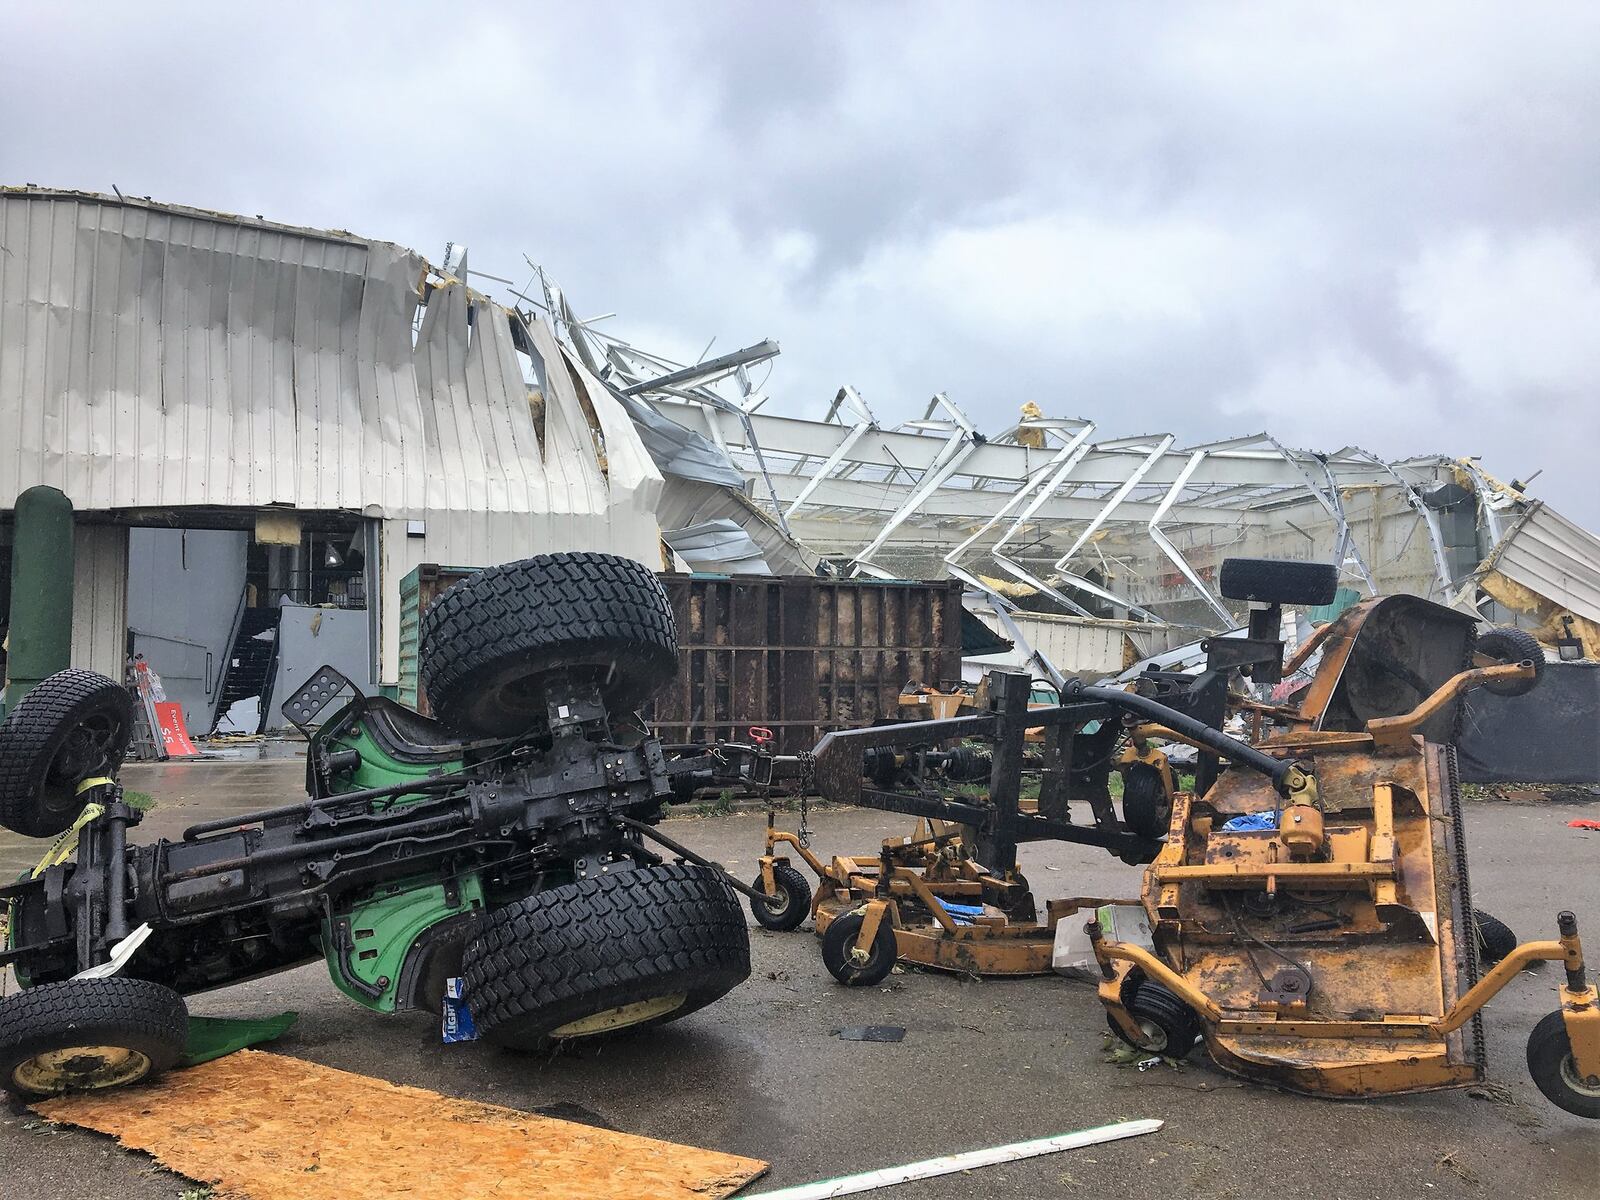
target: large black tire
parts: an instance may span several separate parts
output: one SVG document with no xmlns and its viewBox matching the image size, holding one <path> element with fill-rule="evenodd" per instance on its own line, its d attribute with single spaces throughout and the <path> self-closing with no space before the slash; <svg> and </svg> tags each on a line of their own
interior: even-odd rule
<svg viewBox="0 0 1600 1200">
<path fill-rule="evenodd" d="M 852 953 L 864 923 L 862 912 L 850 912 L 841 915 L 828 925 L 822 940 L 822 954 L 825 966 L 838 982 L 847 986 L 873 986 L 880 983 L 890 975 L 897 959 L 897 943 L 893 927 L 887 915 L 881 920 L 864 964 L 856 961 Z"/>
<path fill-rule="evenodd" d="M 1336 597 L 1338 585 L 1338 569 L 1329 563 L 1247 558 L 1226 558 L 1222 565 L 1219 583 L 1221 594 L 1228 599 L 1308 606 L 1320 606 L 1332 603 Z"/>
<path fill-rule="evenodd" d="M 1478 655 L 1501 663 L 1514 664 L 1531 661 L 1535 667 L 1532 679 L 1514 679 L 1502 682 L 1491 682 L 1483 684 L 1486 690 L 1501 696 L 1519 696 L 1527 693 L 1537 686 L 1544 673 L 1546 662 L 1543 650 L 1536 638 L 1526 631 L 1516 627 L 1500 626 L 1478 635 L 1474 652 Z"/>
<path fill-rule="evenodd" d="M 1124 1005 L 1144 1032 L 1143 1043 L 1132 1040 L 1108 1012 L 1107 1019 L 1113 1033 L 1120 1039 L 1139 1050 L 1177 1060 L 1186 1058 L 1203 1032 L 1199 1016 L 1174 993 L 1163 985 L 1148 979 L 1139 979 L 1125 992 Z"/>
<path fill-rule="evenodd" d="M 1600 1077 L 1580 1078 L 1573 1059 L 1570 1039 L 1562 1012 L 1558 1011 L 1546 1015 L 1534 1028 L 1527 1044 L 1527 1058 L 1530 1074 L 1542 1094 L 1554 1104 L 1572 1114 L 1591 1119 L 1600 1119 Z"/>
<path fill-rule="evenodd" d="M 1152 841 L 1160 841 L 1169 834 L 1171 821 L 1172 801 L 1166 790 L 1161 772 L 1148 764 L 1134 763 L 1124 773 L 1122 802 L 1124 822 L 1130 831 Z"/>
<path fill-rule="evenodd" d="M 463 974 L 467 1004 L 484 1039 L 512 1049 L 537 1050 L 558 1042 L 647 1027 L 678 1019 L 720 998 L 750 975 L 749 935 L 736 895 L 720 873 L 688 864 L 661 864 L 590 878 L 542 892 L 495 910 L 482 919 L 465 952 Z"/>
<path fill-rule="evenodd" d="M 420 641 L 420 681 L 437 717 L 458 730 L 490 737 L 514 737 L 542 724 L 547 716 L 543 681 L 557 670 L 578 681 L 596 681 L 607 706 L 617 714 L 637 707 L 676 673 L 677 665 L 676 627 L 670 603 L 656 576 L 639 561 L 603 553 L 575 552 L 543 555 L 490 568 L 457 582 L 438 597 L 422 617 Z"/>
<path fill-rule="evenodd" d="M 71 979 L 26 989 L 0 1002 L 0 1088 L 29 1099 L 72 1091 L 100 1090 L 149 1080 L 177 1063 L 185 1050 L 188 1022 L 186 1005 L 177 991 L 145 980 L 113 977 L 101 979 Z"/>
<path fill-rule="evenodd" d="M 85 805 L 77 786 L 88 778 L 114 775 L 125 758 L 131 734 L 132 706 L 126 687 L 93 671 L 71 669 L 51 675 L 34 686 L 0 724 L 0 826 L 26 837 L 54 837 L 70 827 Z"/>
<path fill-rule="evenodd" d="M 1487 966 L 1497 964 L 1515 950 L 1517 943 L 1517 936 L 1506 924 L 1482 910 L 1474 910 L 1476 945 L 1480 962 Z"/>
<path fill-rule="evenodd" d="M 773 863 L 773 878 L 778 894 L 783 898 L 779 904 L 772 904 L 750 899 L 749 904 L 753 917 L 764 929 L 780 932 L 793 931 L 808 917 L 812 896 L 811 886 L 797 869 L 786 863 Z M 751 884 L 755 890 L 762 891 L 765 884 L 759 873 Z"/>
</svg>

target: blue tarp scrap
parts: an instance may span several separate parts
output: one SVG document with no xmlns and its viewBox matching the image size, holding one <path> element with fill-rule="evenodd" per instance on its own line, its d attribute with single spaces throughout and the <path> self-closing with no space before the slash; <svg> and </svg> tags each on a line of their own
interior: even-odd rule
<svg viewBox="0 0 1600 1200">
<path fill-rule="evenodd" d="M 1275 831 L 1278 827 L 1278 818 L 1275 812 L 1261 812 L 1240 815 L 1232 818 L 1221 826 L 1222 832 Z"/>
<path fill-rule="evenodd" d="M 939 900 L 939 902 L 946 912 L 954 919 L 957 924 L 973 924 L 976 918 L 983 915 L 984 909 L 982 905 L 968 905 Z"/>
</svg>

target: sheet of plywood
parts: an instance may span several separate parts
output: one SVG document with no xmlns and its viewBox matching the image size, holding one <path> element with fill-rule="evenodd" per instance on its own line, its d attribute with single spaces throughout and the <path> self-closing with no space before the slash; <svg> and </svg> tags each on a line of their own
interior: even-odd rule
<svg viewBox="0 0 1600 1200">
<path fill-rule="evenodd" d="M 150 1086 L 70 1096 L 37 1103 L 35 1110 L 50 1121 L 69 1123 L 112 1135 L 125 1147 L 147 1152 L 173 1171 L 214 1186 L 216 1196 L 239 1200 L 397 1200 L 404 1197 L 515 1200 L 676 1200 L 727 1197 L 767 1169 L 763 1162 L 444 1096 L 275 1054 L 247 1050 L 164 1077 Z"/>
</svg>

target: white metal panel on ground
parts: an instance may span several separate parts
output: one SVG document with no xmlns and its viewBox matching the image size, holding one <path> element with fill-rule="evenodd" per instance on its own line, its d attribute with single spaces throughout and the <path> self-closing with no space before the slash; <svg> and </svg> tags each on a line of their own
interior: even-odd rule
<svg viewBox="0 0 1600 1200">
<path fill-rule="evenodd" d="M 129 532 L 126 528 L 109 525 L 79 526 L 74 530 L 74 580 L 70 663 L 74 667 L 92 670 L 119 681 L 124 677 L 127 648 L 127 592 Z"/>
<path fill-rule="evenodd" d="M 1152 637 L 1164 637 L 1162 627 L 1139 622 L 1109 621 L 1015 611 L 1009 615 L 1031 649 L 1040 653 L 1065 676 L 1094 680 L 1119 674 L 1126 664 L 1125 649 L 1131 640 L 1133 648 L 1138 654 L 1147 652 L 1145 641 Z M 997 666 L 1005 659 L 1023 667 L 1026 656 L 1015 651 L 1008 655 L 986 656 L 981 662 Z M 985 622 L 995 629 L 996 624 L 992 619 Z"/>
<path fill-rule="evenodd" d="M 1537 501 L 1507 533 L 1480 570 L 1492 569 L 1550 601 L 1591 621 L 1600 621 L 1600 539 Z"/>
<path fill-rule="evenodd" d="M 661 480 L 631 424 L 599 386 L 588 390 L 613 477 L 600 466 L 593 430 L 553 336 L 537 321 L 528 331 L 552 383 L 541 430 L 529 405 L 508 311 L 453 279 L 436 279 L 414 347 L 413 326 L 428 269 L 420 255 L 390 243 L 112 196 L 0 188 L 0 429 L 14 431 L 0 446 L 0 509 L 37 482 L 59 487 L 81 512 L 126 508 L 215 507 L 353 511 L 384 521 L 382 604 L 383 678 L 397 674 L 398 579 L 420 561 L 496 563 L 548 550 L 607 548 L 659 566 L 659 537 L 653 510 Z M 422 521 L 426 537 L 406 537 L 406 522 Z"/>
</svg>

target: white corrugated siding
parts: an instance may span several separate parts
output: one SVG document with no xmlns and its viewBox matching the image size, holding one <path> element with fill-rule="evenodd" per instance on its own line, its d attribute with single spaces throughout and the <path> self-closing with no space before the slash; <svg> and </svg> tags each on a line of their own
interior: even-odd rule
<svg viewBox="0 0 1600 1200">
<path fill-rule="evenodd" d="M 127 597 L 129 540 L 127 528 L 107 525 L 79 525 L 74 532 L 74 578 L 70 666 L 96 671 L 118 681 L 123 678 L 127 653 Z"/>
<path fill-rule="evenodd" d="M 1536 502 L 1505 537 L 1485 565 L 1564 608 L 1591 621 L 1600 622 L 1600 539 L 1540 503 Z"/>
<path fill-rule="evenodd" d="M 542 446 L 512 341 L 511 314 L 455 281 L 433 291 L 414 350 L 412 330 L 426 264 L 416 253 L 388 243 L 106 197 L 15 188 L 0 192 L 0 427 L 13 433 L 0 444 L 0 508 L 34 483 L 55 485 L 81 510 L 195 506 L 357 511 L 384 520 L 382 611 L 383 677 L 391 682 L 398 668 L 398 579 L 418 561 L 493 563 L 541 551 L 601 547 L 659 565 L 659 541 L 653 512 L 662 482 L 626 416 L 603 388 L 569 374 L 553 337 L 541 323 L 529 330 L 549 378 Z M 604 439 L 608 471 L 602 471 L 579 385 Z M 426 537 L 405 538 L 404 521 L 425 520 Z"/>
<path fill-rule="evenodd" d="M 1124 667 L 1125 631 L 1117 625 L 1033 613 L 1013 613 L 1012 618 L 1033 649 L 1041 653 L 1066 676 L 1098 677 L 1118 674 Z"/>
</svg>

